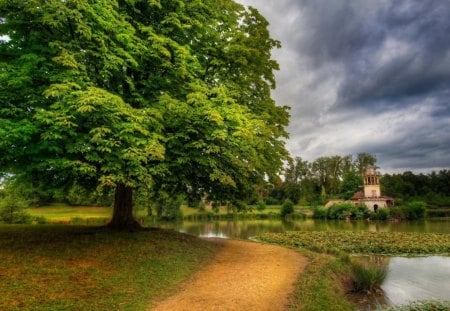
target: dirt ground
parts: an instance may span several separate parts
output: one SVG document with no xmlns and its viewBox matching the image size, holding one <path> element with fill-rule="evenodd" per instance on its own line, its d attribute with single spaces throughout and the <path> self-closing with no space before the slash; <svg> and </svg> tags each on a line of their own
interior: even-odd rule
<svg viewBox="0 0 450 311">
<path fill-rule="evenodd" d="M 285 310 L 289 302 L 289 296 L 293 292 L 295 283 L 299 275 L 304 269 L 308 260 L 295 251 L 283 247 L 249 242 L 215 239 L 212 243 L 219 243 L 222 247 L 213 262 L 200 271 L 190 280 L 186 282 L 182 290 L 150 310 L 162 311 L 199 310 L 203 311 L 218 310 L 235 310 L 256 311 L 269 310 L 273 311 L 280 310 Z"/>
</svg>

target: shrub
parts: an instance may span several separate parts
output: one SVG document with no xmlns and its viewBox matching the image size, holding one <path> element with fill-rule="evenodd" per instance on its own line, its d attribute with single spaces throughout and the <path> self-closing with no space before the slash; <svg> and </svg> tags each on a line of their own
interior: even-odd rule
<svg viewBox="0 0 450 311">
<path fill-rule="evenodd" d="M 286 199 L 282 205 L 281 207 L 281 211 L 280 213 L 281 217 L 285 218 L 288 215 L 292 214 L 294 211 L 294 205 L 292 201 L 288 199 Z"/>
<path fill-rule="evenodd" d="M 180 196 L 170 196 L 167 193 L 161 192 L 158 198 L 155 203 L 158 218 L 165 220 L 174 220 L 181 219 L 183 215 L 180 209 L 181 205 L 183 202 L 183 198 Z"/>
<path fill-rule="evenodd" d="M 327 217 L 327 209 L 323 207 L 317 207 L 313 209 L 313 218 L 320 219 L 326 219 Z"/>
<path fill-rule="evenodd" d="M 0 202 L 0 221 L 9 224 L 28 224 L 32 223 L 33 217 L 25 210 L 27 207 L 27 203 L 22 198 L 18 196 L 13 192 L 8 192 Z"/>
<path fill-rule="evenodd" d="M 275 198 L 271 197 L 267 197 L 265 200 L 266 205 L 276 205 L 280 204 L 279 200 Z"/>
<path fill-rule="evenodd" d="M 390 216 L 390 209 L 388 208 L 379 208 L 375 213 L 371 213 L 370 218 L 377 220 L 385 220 L 389 218 Z"/>
<path fill-rule="evenodd" d="M 363 264 L 356 262 L 352 262 L 351 266 L 353 285 L 353 290 L 356 292 L 371 292 L 379 288 L 385 278 L 387 274 L 387 267 L 383 266 L 367 264 Z"/>
<path fill-rule="evenodd" d="M 258 211 L 262 211 L 266 209 L 266 203 L 265 205 L 264 201 L 261 200 L 256 203 L 256 208 Z"/>
<path fill-rule="evenodd" d="M 426 204 L 423 202 L 419 201 L 415 201 L 403 206 L 399 206 L 392 208 L 391 209 L 390 213 L 392 218 L 405 219 L 412 220 L 424 218 L 426 213 Z"/>
<path fill-rule="evenodd" d="M 353 204 L 348 202 L 344 202 L 344 203 L 335 204 L 333 205 L 328 209 L 327 216 L 328 219 L 346 219 L 351 217 L 354 206 Z"/>
<path fill-rule="evenodd" d="M 425 217 L 426 211 L 426 206 L 425 202 L 419 201 L 415 201 L 410 203 L 409 203 L 406 208 L 407 214 L 407 219 L 420 219 Z"/>
<path fill-rule="evenodd" d="M 354 205 L 351 209 L 350 207 L 350 217 L 353 219 L 362 219 L 366 218 L 370 215 L 370 211 L 368 209 L 365 205 L 359 205 L 355 206 Z"/>
</svg>

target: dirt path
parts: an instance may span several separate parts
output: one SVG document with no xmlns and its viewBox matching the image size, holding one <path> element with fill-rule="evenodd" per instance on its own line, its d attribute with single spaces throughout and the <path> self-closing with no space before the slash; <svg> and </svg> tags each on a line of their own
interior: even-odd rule
<svg viewBox="0 0 450 311">
<path fill-rule="evenodd" d="M 299 273 L 302 272 L 308 261 L 295 251 L 278 246 L 239 241 L 225 240 L 214 240 L 214 243 L 220 243 L 222 247 L 213 262 L 197 273 L 192 280 L 188 281 L 180 292 L 162 302 L 151 310 L 161 311 L 198 310 L 202 311 L 219 310 L 243 310 L 247 311 L 256 310 L 285 310 L 289 296 L 292 292 Z"/>
</svg>

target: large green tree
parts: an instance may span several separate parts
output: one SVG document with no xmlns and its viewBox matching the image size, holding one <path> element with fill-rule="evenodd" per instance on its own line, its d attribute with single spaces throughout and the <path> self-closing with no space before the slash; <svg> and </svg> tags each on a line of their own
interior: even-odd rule
<svg viewBox="0 0 450 311">
<path fill-rule="evenodd" d="M 269 91 L 276 86 L 272 72 L 278 68 L 270 56 L 270 50 L 280 44 L 269 37 L 266 20 L 254 9 L 247 9 L 229 0 L 212 1 L 150 0 L 53 0 L 43 1 L 1 0 L 0 5 L 0 34 L 4 38 L 0 43 L 0 172 L 10 171 L 28 176 L 34 183 L 69 184 L 77 183 L 89 187 L 115 187 L 114 211 L 110 226 L 124 227 L 137 225 L 132 215 L 132 190 L 144 185 L 151 185 L 156 193 L 174 195 L 183 194 L 200 197 L 206 194 L 217 200 L 244 198 L 259 183 L 278 172 L 287 155 L 283 140 L 287 135 L 285 128 L 288 122 L 287 108 L 276 106 Z"/>
</svg>

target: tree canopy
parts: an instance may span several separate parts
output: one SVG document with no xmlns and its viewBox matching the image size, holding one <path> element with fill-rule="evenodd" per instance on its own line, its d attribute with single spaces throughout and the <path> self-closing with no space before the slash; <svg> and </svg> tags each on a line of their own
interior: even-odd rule
<svg viewBox="0 0 450 311">
<path fill-rule="evenodd" d="M 267 21 L 254 9 L 244 7 L 230 0 L 208 1 L 154 0 L 60 0 L 38 1 L 5 0 L 0 2 L 0 43 L 0 171 L 27 175 L 33 183 L 46 183 L 57 185 L 81 184 L 87 187 L 115 187 L 115 210 L 111 225 L 126 226 L 134 223 L 131 213 L 132 191 L 142 185 L 152 185 L 155 191 L 173 195 L 182 193 L 199 198 L 206 194 L 217 200 L 229 200 L 245 197 L 255 185 L 276 174 L 288 156 L 284 146 L 289 114 L 286 106 L 276 106 L 269 93 L 275 86 L 273 71 L 279 68 L 269 53 L 280 44 L 269 36 Z"/>
</svg>

